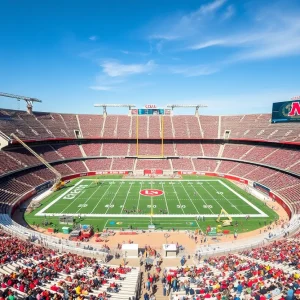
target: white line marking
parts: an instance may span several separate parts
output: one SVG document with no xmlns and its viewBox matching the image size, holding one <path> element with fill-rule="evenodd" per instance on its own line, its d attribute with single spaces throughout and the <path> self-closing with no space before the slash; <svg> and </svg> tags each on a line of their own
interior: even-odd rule
<svg viewBox="0 0 300 300">
<path fill-rule="evenodd" d="M 76 214 L 68 213 L 64 214 L 60 213 L 41 213 L 43 214 L 39 214 L 39 216 L 73 216 L 92 217 L 90 218 L 99 217 L 112 217 L 116 218 L 120 217 L 125 218 L 144 218 L 150 215 L 148 214 L 121 214 L 123 215 L 117 214 Z M 207 218 L 215 218 L 219 216 L 219 214 L 168 214 L 170 215 L 162 214 L 156 214 L 158 215 L 153 215 L 153 217 L 158 218 L 185 218 L 189 217 L 194 218 L 198 216 L 202 217 L 203 216 Z M 255 217 L 265 217 L 265 215 L 259 214 L 228 214 L 232 217 L 241 218 L 245 218 L 246 216 Z"/>
<path fill-rule="evenodd" d="M 209 207 L 204 199 L 195 188 L 195 187 L 191 185 L 191 186 L 195 191 L 204 203 L 206 206 L 211 212 L 213 215 L 213 212 L 211 208 L 209 208 Z M 211 200 L 210 198 L 208 201 Z M 202 184 L 201 187 L 203 187 Z"/>
<path fill-rule="evenodd" d="M 255 210 L 261 214 L 261 216 L 266 217 L 268 217 L 268 215 L 263 212 L 263 211 L 258 208 L 252 203 L 238 193 L 228 186 L 222 181 L 219 181 L 220 183 L 236 195 L 250 206 L 255 209 Z"/>
<path fill-rule="evenodd" d="M 174 180 L 170 179 L 159 179 L 161 180 L 153 181 L 153 183 L 155 183 L 161 181 L 174 182 L 178 182 L 176 183 L 180 184 L 180 181 L 195 182 L 215 182 L 220 181 L 216 179 L 214 180 L 209 179 L 209 180 L 204 179 L 196 180 L 191 180 L 183 179 L 179 180 L 175 179 Z M 101 181 L 115 181 L 132 182 L 137 182 L 137 181 L 149 183 L 150 185 L 149 179 L 146 178 L 142 180 L 140 179 L 101 179 Z M 94 181 L 94 179 L 91 179 L 85 178 L 81 180 Z"/>
<path fill-rule="evenodd" d="M 218 194 L 225 199 L 229 204 L 231 207 L 232 205 L 232 204 L 223 194 L 223 193 Z M 241 215 L 242 213 L 237 207 L 233 206 Z M 218 191 L 212 184 L 211 186 L 217 193 Z M 207 192 L 211 195 L 208 191 L 207 189 Z M 224 209 L 223 206 L 222 209 Z M 219 182 L 221 182 L 220 180 Z M 228 190 L 228 187 L 227 188 Z"/>
<path fill-rule="evenodd" d="M 165 201 L 168 214 L 169 214 L 169 211 L 166 198 L 164 187 L 164 184 L 161 184 L 163 189 L 163 193 Z"/>
<path fill-rule="evenodd" d="M 128 198 L 129 192 L 130 194 L 130 190 L 132 186 L 131 184 L 127 192 L 127 194 L 125 199 L 125 203 L 124 201 L 122 209 L 121 211 L 121 215 L 123 211 Z"/>
<path fill-rule="evenodd" d="M 99 205 L 103 198 L 106 194 L 106 193 L 110 188 L 112 185 L 109 185 L 108 187 L 101 197 L 97 204 L 93 209 L 91 213 L 93 213 L 97 206 Z"/>
<path fill-rule="evenodd" d="M 116 191 L 114 196 L 107 209 L 105 213 L 106 214 L 110 208 L 110 204 L 111 206 L 112 204 L 118 193 L 118 192 L 122 186 L 122 185 L 123 184 L 119 185 L 119 187 L 117 191 Z M 127 194 L 128 196 L 128 193 Z"/>
<path fill-rule="evenodd" d="M 102 185 L 99 185 L 96 189 L 87 199 L 83 204 L 86 204 L 92 197 L 99 189 Z M 78 211 L 75 213 L 79 213 L 79 212 L 82 208 L 81 206 Z"/>
<path fill-rule="evenodd" d="M 42 216 L 45 210 L 46 210 L 51 207 L 51 206 L 57 202 L 63 197 L 76 187 L 81 184 L 81 182 L 85 179 L 83 179 L 81 180 L 72 187 L 67 190 L 67 191 L 62 194 L 57 198 L 51 202 L 36 214 L 34 215 L 37 216 Z"/>
<path fill-rule="evenodd" d="M 194 203 L 190 197 L 183 184 L 181 183 L 182 186 L 185 192 L 188 196 L 190 201 L 193 205 L 195 208 L 198 214 L 199 214 L 199 212 L 197 208 Z"/>
<path fill-rule="evenodd" d="M 179 204 L 182 210 L 183 214 L 185 214 L 184 210 L 183 209 L 180 201 L 177 195 L 177 193 L 175 189 L 173 184 L 171 185 L 177 198 Z"/>
<path fill-rule="evenodd" d="M 139 210 L 139 204 L 141 196 L 140 192 L 137 194 L 139 194 L 138 198 L 137 209 L 137 213 Z M 140 182 L 140 186 L 139 190 L 143 189 L 142 188 L 142 184 L 140 181 L 139 184 Z"/>
</svg>

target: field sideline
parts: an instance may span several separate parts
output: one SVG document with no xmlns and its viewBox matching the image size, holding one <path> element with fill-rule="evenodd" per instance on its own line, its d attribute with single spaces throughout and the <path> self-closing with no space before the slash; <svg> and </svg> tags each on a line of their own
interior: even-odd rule
<svg viewBox="0 0 300 300">
<path fill-rule="evenodd" d="M 215 220 L 223 207 L 234 220 L 244 221 L 246 216 L 250 217 L 248 224 L 256 223 L 255 227 L 276 219 L 277 214 L 262 202 L 238 187 L 226 179 L 217 179 L 212 177 L 186 176 L 182 180 L 160 179 L 153 180 L 141 179 L 123 179 L 112 177 L 100 178 L 98 183 L 94 178 L 82 178 L 72 181 L 63 189 L 53 193 L 42 202 L 42 206 L 34 211 L 24 216 L 29 223 L 38 222 L 47 218 L 57 225 L 59 216 L 72 216 L 85 223 L 108 228 L 130 227 L 147 229 L 151 214 L 154 221 L 161 229 L 179 228 L 184 229 L 205 227 L 207 222 L 216 225 Z M 199 217 L 201 221 L 195 219 Z"/>
</svg>

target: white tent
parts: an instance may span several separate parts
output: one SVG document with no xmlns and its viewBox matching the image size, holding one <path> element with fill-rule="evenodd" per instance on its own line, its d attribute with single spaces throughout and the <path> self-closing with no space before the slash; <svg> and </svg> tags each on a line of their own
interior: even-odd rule
<svg viewBox="0 0 300 300">
<path fill-rule="evenodd" d="M 176 244 L 163 244 L 163 256 L 167 258 L 172 258 L 176 257 L 177 253 L 177 249 Z"/>
<path fill-rule="evenodd" d="M 122 254 L 124 258 L 137 258 L 138 256 L 138 244 L 123 244 L 122 247 Z"/>
</svg>

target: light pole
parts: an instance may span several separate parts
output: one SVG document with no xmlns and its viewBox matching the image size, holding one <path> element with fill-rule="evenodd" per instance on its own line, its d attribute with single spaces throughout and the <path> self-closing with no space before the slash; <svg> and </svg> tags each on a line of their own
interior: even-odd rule
<svg viewBox="0 0 300 300">
<path fill-rule="evenodd" d="M 166 244 L 168 244 L 167 238 L 168 240 L 169 234 L 167 233 L 165 233 L 164 236 L 166 240 Z"/>
<path fill-rule="evenodd" d="M 127 251 L 125 251 L 123 258 L 124 268 L 126 265 Z"/>
</svg>

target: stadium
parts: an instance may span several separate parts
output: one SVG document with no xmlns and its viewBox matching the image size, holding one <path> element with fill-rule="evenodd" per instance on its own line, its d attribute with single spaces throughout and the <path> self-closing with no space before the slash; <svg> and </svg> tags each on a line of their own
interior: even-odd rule
<svg viewBox="0 0 300 300">
<path fill-rule="evenodd" d="M 2 0 L 0 4 L 1 16 L 0 79 L 0 300 L 300 300 L 300 104 L 298 67 L 300 63 L 300 0 L 249 0 L 245 1 L 225 0 L 158 0 L 16 1 Z"/>
<path fill-rule="evenodd" d="M 223 116 L 208 116 L 199 114 L 199 105 L 192 105 L 196 109 L 194 115 L 175 114 L 174 110 L 182 107 L 158 108 L 153 104 L 137 109 L 130 105 L 128 115 L 108 114 L 106 109 L 110 104 L 103 104 L 103 115 L 65 114 L 32 111 L 32 106 L 37 99 L 23 98 L 28 103 L 28 111 L 0 109 L 1 157 L 1 225 L 4 236 L 20 239 L 20 243 L 39 243 L 56 251 L 87 255 L 106 261 L 116 257 L 135 263 L 140 251 L 147 253 L 150 262 L 154 252 L 166 257 L 192 257 L 194 263 L 201 256 L 217 255 L 224 252 L 241 251 L 237 255 L 228 255 L 225 259 L 231 262 L 241 258 L 246 269 L 267 255 L 266 265 L 270 264 L 272 253 L 291 245 L 291 238 L 295 246 L 300 235 L 289 238 L 299 230 L 300 158 L 299 146 L 300 134 L 300 123 L 295 122 L 300 115 L 298 99 L 279 104 L 293 112 L 289 122 L 280 122 L 275 102 L 273 114 L 262 114 Z M 112 292 L 111 297 L 139 297 L 143 278 L 138 268 L 123 280 L 131 280 L 132 287 L 118 290 L 116 296 Z M 292 274 L 296 271 L 298 260 L 297 255 L 276 262 Z M 224 258 L 219 256 L 208 259 L 207 272 L 214 270 Z M 166 245 L 173 246 L 168 240 L 174 233 L 178 234 L 174 251 L 165 249 Z M 190 249 L 182 236 L 201 241 L 199 245 L 193 242 Z M 150 249 L 141 245 L 142 241 L 147 241 L 152 234 L 154 239 Z M 58 276 L 45 289 L 54 294 L 53 286 L 60 281 Z M 10 264 L 1 271 L 8 275 L 17 265 Z M 91 250 L 84 245 L 95 241 L 99 243 Z M 130 237 L 129 244 L 122 242 L 122 234 Z M 6 97 L 23 99 L 18 95 L 2 94 Z M 80 233 L 78 228 L 88 227 L 87 233 Z M 172 267 L 168 265 L 166 273 L 172 274 Z M 26 295 L 16 289 L 20 298 Z M 118 249 L 111 244 L 118 242 Z"/>
</svg>

